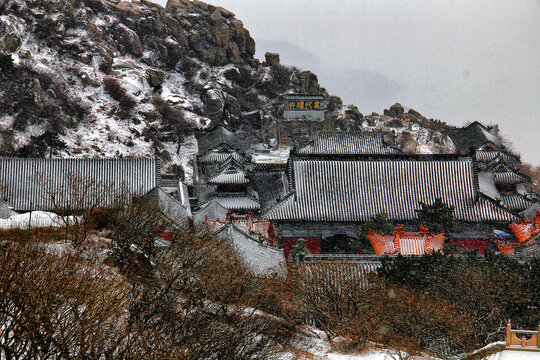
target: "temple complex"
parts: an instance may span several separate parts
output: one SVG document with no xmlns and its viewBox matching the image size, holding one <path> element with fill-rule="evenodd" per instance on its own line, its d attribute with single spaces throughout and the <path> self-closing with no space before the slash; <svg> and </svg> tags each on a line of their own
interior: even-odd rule
<svg viewBox="0 0 540 360">
<path fill-rule="evenodd" d="M 227 210 L 232 210 L 243 213 L 247 210 L 258 212 L 260 207 L 257 193 L 247 176 L 246 166 L 249 161 L 245 156 L 243 143 L 232 130 L 223 125 L 219 125 L 198 139 L 199 147 L 199 153 L 196 162 L 194 185 L 197 195 L 197 208 L 202 209 L 215 202 Z"/>
<path fill-rule="evenodd" d="M 530 191 L 530 178 L 519 171 L 521 164 L 520 159 L 505 147 L 496 127 L 488 127 L 476 122 L 466 127 L 449 130 L 449 135 L 455 143 L 458 154 L 404 154 L 396 143 L 394 134 L 378 130 L 345 132 L 320 130 L 311 130 L 294 141 L 286 166 L 278 163 L 254 164 L 246 154 L 247 147 L 240 134 L 221 124 L 199 138 L 199 152 L 196 164 L 194 181 L 197 197 L 195 221 L 205 225 L 210 234 L 227 230 L 228 235 L 241 231 L 244 237 L 250 236 L 267 245 L 281 247 L 288 259 L 299 243 L 305 244 L 302 250 L 310 254 L 321 254 L 321 244 L 341 236 L 356 238 L 363 223 L 380 213 L 386 213 L 389 220 L 396 228 L 393 234 L 378 234 L 373 232 L 368 235 L 377 254 L 392 254 L 417 255 L 441 250 L 445 239 L 449 243 L 482 253 L 489 248 L 507 252 L 509 241 L 494 237 L 494 231 L 501 233 L 510 232 L 508 225 L 512 223 L 521 226 L 522 215 L 538 208 L 538 196 Z M 417 213 L 422 203 L 431 204 L 438 198 L 454 209 L 454 216 L 461 225 L 459 231 L 429 235 L 425 226 L 418 230 Z M 272 226 L 272 236 L 261 236 L 245 225 L 259 223 Z"/>
</svg>

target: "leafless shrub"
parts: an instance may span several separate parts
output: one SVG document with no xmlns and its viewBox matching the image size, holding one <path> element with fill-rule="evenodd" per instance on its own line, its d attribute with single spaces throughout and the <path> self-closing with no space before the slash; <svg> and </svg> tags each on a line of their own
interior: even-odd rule
<svg viewBox="0 0 540 360">
<path fill-rule="evenodd" d="M 127 117 L 136 104 L 136 101 L 128 95 L 124 89 L 121 86 L 117 79 L 111 76 L 107 76 L 103 81 L 104 90 L 111 95 L 114 99 L 118 101 L 120 105 L 123 110 L 121 117 L 123 118 Z"/>
<path fill-rule="evenodd" d="M 193 134 L 194 126 L 187 120 L 185 118 L 181 110 L 174 108 L 158 95 L 153 98 L 153 103 L 157 111 L 162 115 L 163 121 L 163 126 L 162 130 L 165 139 L 177 142 L 183 142 L 184 138 Z"/>
<path fill-rule="evenodd" d="M 435 296 L 430 296 L 385 282 L 375 276 L 369 277 L 369 285 L 341 271 L 331 264 L 314 264 L 307 269 L 302 267 L 295 275 L 298 280 L 295 290 L 295 299 L 301 312 L 306 318 L 310 318 L 331 337 L 338 336 L 345 336 L 351 339 L 358 348 L 366 347 L 368 341 L 379 343 L 393 349 L 415 354 L 425 350 L 444 355 L 449 355 L 471 347 L 472 341 L 471 335 L 472 329 L 466 316 L 460 313 L 456 308 Z"/>
<path fill-rule="evenodd" d="M 54 358 L 123 358 L 134 350 L 128 345 L 137 337 L 129 333 L 124 319 L 129 297 L 129 286 L 106 271 L 81 262 L 76 256 L 67 254 L 61 255 L 52 254 L 43 245 L 2 242 L 0 246 L 0 333 L 0 356 L 7 359 L 22 358 L 33 358 L 37 359 Z"/>
</svg>

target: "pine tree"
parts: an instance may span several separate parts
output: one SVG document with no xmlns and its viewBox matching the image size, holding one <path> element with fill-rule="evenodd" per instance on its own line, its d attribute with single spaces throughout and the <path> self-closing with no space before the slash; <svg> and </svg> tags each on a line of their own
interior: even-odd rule
<svg viewBox="0 0 540 360">
<path fill-rule="evenodd" d="M 49 150 L 49 158 L 51 158 L 53 154 L 58 151 L 67 149 L 67 145 L 64 141 L 60 139 L 57 132 L 48 128 L 39 138 L 40 140 Z"/>
<path fill-rule="evenodd" d="M 11 55 L 7 54 L 0 54 L 0 69 L 3 71 L 8 72 L 14 68 L 13 59 Z"/>
<path fill-rule="evenodd" d="M 373 249 L 370 242 L 366 237 L 370 229 L 373 231 L 380 233 L 389 234 L 395 229 L 394 224 L 388 220 L 388 215 L 385 213 L 378 213 L 370 218 L 370 220 L 362 224 L 357 234 L 357 238 L 353 240 L 350 247 L 356 251 L 360 251 L 363 253 L 373 253 Z"/>
<path fill-rule="evenodd" d="M 447 233 L 459 230 L 461 226 L 460 222 L 453 216 L 454 207 L 444 203 L 441 198 L 437 198 L 433 204 L 427 204 L 420 201 L 421 209 L 416 211 L 418 216 L 416 223 L 428 227 L 431 233 L 438 233 L 443 230 Z"/>
</svg>

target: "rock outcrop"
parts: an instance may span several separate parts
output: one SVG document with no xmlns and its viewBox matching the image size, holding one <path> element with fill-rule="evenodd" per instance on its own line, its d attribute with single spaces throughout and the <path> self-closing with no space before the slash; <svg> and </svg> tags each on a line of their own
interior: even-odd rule
<svg viewBox="0 0 540 360">
<path fill-rule="evenodd" d="M 282 95 L 286 93 L 320 94 L 326 97 L 325 120 L 316 124 L 298 123 L 290 127 L 297 132 L 307 132 L 311 129 L 348 131 L 364 129 L 379 129 L 397 134 L 412 151 L 420 151 L 418 146 L 409 146 L 410 139 L 419 139 L 426 144 L 441 142 L 421 151 L 444 151 L 444 138 L 436 134 L 440 124 L 427 119 L 412 109 L 406 114 L 402 105 L 394 104 L 381 116 L 375 114 L 364 116 L 353 106 L 345 106 L 340 97 L 331 95 L 320 85 L 316 74 L 281 65 L 278 54 L 267 53 L 264 65 L 255 57 L 255 42 L 241 21 L 231 11 L 196 0 L 169 0 L 165 8 L 149 1 L 87 0 L 42 0 L 38 1 L 0 0 L 0 135 L 0 156 L 25 156 L 42 157 L 51 152 L 55 155 L 80 157 L 157 156 L 163 159 L 163 167 L 182 169 L 189 181 L 192 170 L 192 157 L 196 149 L 195 132 L 220 122 L 245 131 L 247 144 L 264 141 L 274 145 L 278 136 L 276 123 L 282 116 Z M 47 131 L 57 133 L 66 147 L 56 147 L 45 142 L 42 135 Z M 418 127 L 429 129 L 426 134 L 417 137 Z"/>
</svg>

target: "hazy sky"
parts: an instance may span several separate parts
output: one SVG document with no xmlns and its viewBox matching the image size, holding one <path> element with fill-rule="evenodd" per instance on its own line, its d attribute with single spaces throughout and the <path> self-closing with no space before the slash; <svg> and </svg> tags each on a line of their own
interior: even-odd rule
<svg viewBox="0 0 540 360">
<path fill-rule="evenodd" d="M 457 125 L 476 120 L 486 123 L 499 123 L 502 133 L 510 139 L 525 161 L 540 165 L 540 99 L 540 0 L 456 0 L 452 1 L 434 0 L 343 0 L 339 1 L 309 0 L 260 0 L 209 0 L 213 4 L 232 10 L 256 39 L 286 41 L 312 53 L 337 69 L 349 68 L 381 74 L 400 84 L 400 90 L 387 105 L 397 102 L 416 109 L 428 117 L 433 117 Z M 364 104 L 360 111 L 365 114 L 373 111 L 382 113 L 383 108 L 369 108 Z M 353 98 L 347 94 L 338 93 L 346 101 Z"/>
</svg>

